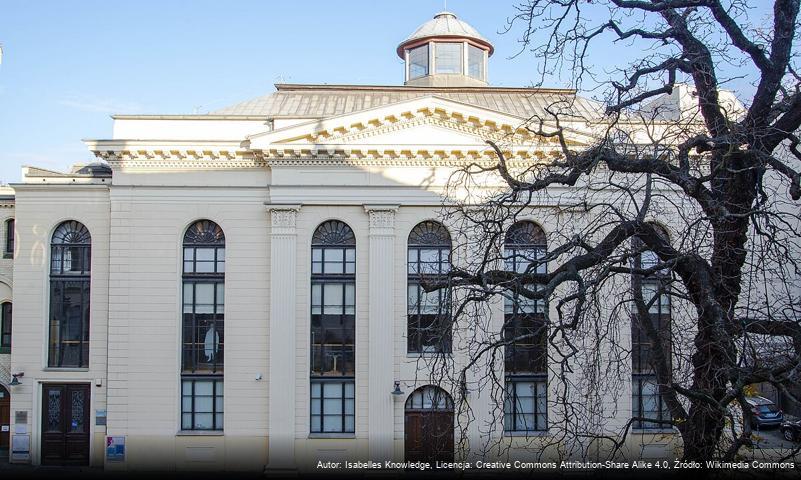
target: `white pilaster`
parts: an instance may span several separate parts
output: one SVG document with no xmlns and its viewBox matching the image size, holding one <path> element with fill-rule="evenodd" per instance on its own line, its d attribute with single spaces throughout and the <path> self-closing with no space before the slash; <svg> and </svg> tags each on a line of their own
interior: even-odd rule
<svg viewBox="0 0 801 480">
<path fill-rule="evenodd" d="M 268 469 L 290 469 L 295 467 L 295 454 L 294 450 L 295 436 L 295 328 L 296 268 L 296 217 L 301 205 L 268 205 L 268 210 L 271 216 L 270 280 L 269 357 L 269 448 Z"/>
<path fill-rule="evenodd" d="M 394 431 L 393 400 L 391 393 L 394 383 L 394 360 L 395 356 L 393 339 L 394 307 L 394 296 L 395 290 L 394 280 L 395 236 L 394 222 L 397 205 L 365 205 L 365 209 L 368 213 L 370 229 L 369 234 L 369 339 L 368 434 L 370 459 L 375 461 L 392 460 Z"/>
</svg>

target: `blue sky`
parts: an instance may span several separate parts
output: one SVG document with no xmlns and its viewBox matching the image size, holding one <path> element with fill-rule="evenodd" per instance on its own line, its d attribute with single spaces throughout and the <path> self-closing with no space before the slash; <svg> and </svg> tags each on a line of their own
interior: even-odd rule
<svg viewBox="0 0 801 480">
<path fill-rule="evenodd" d="M 398 43 L 443 7 L 443 0 L 365 1 L 246 1 L 242 0 L 148 1 L 71 0 L 65 1 L 0 0 L 0 41 L 4 51 L 0 73 L 0 182 L 19 182 L 22 164 L 63 170 L 73 163 L 93 160 L 80 139 L 111 137 L 112 113 L 148 113 L 177 114 L 209 111 L 273 91 L 273 83 L 327 83 L 402 84 L 403 64 L 394 52 Z M 473 25 L 495 45 L 496 51 L 490 62 L 489 74 L 492 85 L 526 86 L 537 80 L 537 60 L 531 53 L 510 59 L 519 50 L 517 32 L 500 35 L 515 2 L 468 0 L 448 0 L 448 9 Z M 597 56 L 600 69 L 615 61 L 611 51 Z M 552 78 L 547 86 L 566 86 Z"/>
</svg>

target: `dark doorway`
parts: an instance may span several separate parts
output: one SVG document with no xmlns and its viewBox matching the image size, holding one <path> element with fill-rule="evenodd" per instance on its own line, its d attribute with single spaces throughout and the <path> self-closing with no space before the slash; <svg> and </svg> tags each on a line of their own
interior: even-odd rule
<svg viewBox="0 0 801 480">
<path fill-rule="evenodd" d="M 43 388 L 42 411 L 42 465 L 89 465 L 90 425 L 90 384 L 44 384 Z"/>
<path fill-rule="evenodd" d="M 454 422 L 453 403 L 449 394 L 440 388 L 428 385 L 417 389 L 407 399 L 405 409 L 405 457 L 407 461 L 423 461 L 433 463 L 437 461 L 453 461 L 454 455 Z"/>
<path fill-rule="evenodd" d="M 10 392 L 0 384 L 0 450 L 3 455 L 8 453 L 10 433 Z"/>
</svg>

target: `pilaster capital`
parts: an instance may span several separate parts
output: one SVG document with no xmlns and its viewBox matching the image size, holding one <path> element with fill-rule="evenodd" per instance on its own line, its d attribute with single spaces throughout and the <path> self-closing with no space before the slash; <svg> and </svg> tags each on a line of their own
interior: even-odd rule
<svg viewBox="0 0 801 480">
<path fill-rule="evenodd" d="M 395 214 L 399 207 L 399 205 L 369 205 L 365 204 L 363 209 L 368 213 L 369 217 L 370 235 L 394 235 L 395 218 Z"/>
<path fill-rule="evenodd" d="M 272 235 L 291 235 L 296 233 L 296 222 L 297 214 L 302 206 L 298 204 L 291 205 L 283 204 L 267 204 L 266 209 L 270 212 L 271 218 Z"/>
</svg>

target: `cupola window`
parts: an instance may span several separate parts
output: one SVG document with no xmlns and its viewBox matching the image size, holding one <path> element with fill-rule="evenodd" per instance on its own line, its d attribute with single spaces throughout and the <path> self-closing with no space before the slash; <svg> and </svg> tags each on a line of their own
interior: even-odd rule
<svg viewBox="0 0 801 480">
<path fill-rule="evenodd" d="M 441 74 L 460 74 L 463 72 L 462 63 L 463 56 L 462 49 L 462 43 L 435 43 L 435 63 L 436 73 Z"/>
<path fill-rule="evenodd" d="M 429 74 L 429 48 L 428 44 L 427 44 L 411 49 L 408 51 L 409 58 L 409 79 L 413 79 L 425 76 Z"/>
<path fill-rule="evenodd" d="M 482 49 L 469 44 L 468 49 L 468 75 L 479 80 L 485 80 L 485 51 Z"/>
</svg>

